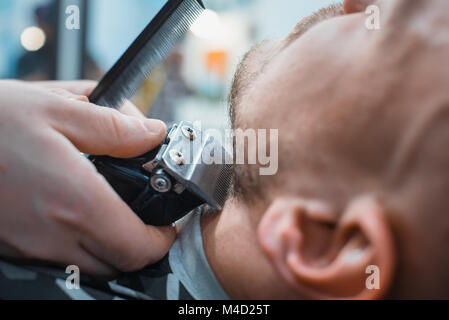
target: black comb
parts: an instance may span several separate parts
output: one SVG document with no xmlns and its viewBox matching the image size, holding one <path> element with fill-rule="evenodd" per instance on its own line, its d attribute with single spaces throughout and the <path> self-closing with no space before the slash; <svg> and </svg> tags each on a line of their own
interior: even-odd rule
<svg viewBox="0 0 449 320">
<path fill-rule="evenodd" d="M 165 58 L 176 43 L 188 30 L 195 21 L 201 14 L 205 8 L 201 0 L 169 0 L 160 11 L 117 62 L 103 78 L 94 90 L 89 97 L 90 102 L 98 105 L 117 109 L 123 104 L 125 100 L 131 98 L 136 92 L 141 84 L 150 74 L 153 68 Z"/>
</svg>

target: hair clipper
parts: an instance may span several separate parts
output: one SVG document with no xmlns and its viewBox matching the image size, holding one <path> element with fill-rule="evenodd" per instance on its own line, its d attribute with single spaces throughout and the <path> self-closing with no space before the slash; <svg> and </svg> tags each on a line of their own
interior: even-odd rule
<svg viewBox="0 0 449 320">
<path fill-rule="evenodd" d="M 162 144 L 157 148 L 139 157 L 131 159 L 119 159 L 102 156 L 91 156 L 90 159 L 99 171 L 120 196 L 141 219 L 144 223 L 157 226 L 170 225 L 201 205 L 206 204 L 217 210 L 221 209 L 227 198 L 232 176 L 231 165 L 225 164 L 227 153 L 220 141 L 198 130 L 189 122 L 182 122 L 171 128 Z M 215 164 L 217 158 L 215 152 L 221 152 L 221 164 Z"/>
</svg>

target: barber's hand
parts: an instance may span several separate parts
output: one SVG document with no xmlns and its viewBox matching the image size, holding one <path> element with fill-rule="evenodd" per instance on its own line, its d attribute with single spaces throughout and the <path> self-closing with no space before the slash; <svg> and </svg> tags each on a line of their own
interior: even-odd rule
<svg viewBox="0 0 449 320">
<path fill-rule="evenodd" d="M 160 121 L 144 119 L 132 105 L 126 104 L 127 113 L 134 116 L 125 115 L 117 111 L 88 103 L 86 96 L 92 89 L 92 83 L 84 82 L 29 84 L 15 81 L 0 81 L 0 255 L 18 258 L 35 259 L 53 262 L 63 265 L 77 265 L 81 272 L 97 275 L 110 275 L 118 271 L 134 271 L 160 259 L 167 253 L 175 238 L 173 227 L 158 228 L 144 225 L 141 221 L 119 197 L 95 168 L 80 152 L 95 155 L 106 155 L 126 158 L 141 155 L 160 144 L 166 133 L 166 126 Z"/>
</svg>

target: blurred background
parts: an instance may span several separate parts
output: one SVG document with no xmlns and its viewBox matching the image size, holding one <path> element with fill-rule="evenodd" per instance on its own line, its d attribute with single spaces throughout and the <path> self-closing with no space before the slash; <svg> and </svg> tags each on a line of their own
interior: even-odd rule
<svg viewBox="0 0 449 320">
<path fill-rule="evenodd" d="M 299 20 L 320 8 L 336 1 L 322 0 L 204 0 L 207 10 L 163 63 L 159 65 L 142 85 L 133 102 L 147 115 L 161 119 L 169 123 L 181 120 L 202 120 L 204 127 L 227 127 L 227 95 L 232 78 L 238 63 L 246 51 L 261 40 L 285 37 Z M 110 68 L 167 1 L 160 0 L 0 0 L 0 79 L 13 78 L 31 81 L 46 80 L 101 79 L 102 75 Z M 80 30 L 68 30 L 65 26 L 68 15 L 65 11 L 70 4 L 80 7 Z"/>
</svg>

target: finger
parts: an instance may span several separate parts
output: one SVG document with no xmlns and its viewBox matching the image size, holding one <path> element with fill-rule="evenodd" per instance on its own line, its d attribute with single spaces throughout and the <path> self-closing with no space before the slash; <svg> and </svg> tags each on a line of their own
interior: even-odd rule
<svg viewBox="0 0 449 320">
<path fill-rule="evenodd" d="M 4 243 L 0 243 L 0 253 L 2 256 L 12 258 L 16 260 L 27 259 L 33 259 L 50 262 L 65 267 L 75 265 L 80 269 L 81 274 L 87 274 L 104 277 L 111 277 L 117 274 L 118 270 L 95 257 L 76 242 L 75 237 L 69 239 L 69 231 L 66 234 L 59 237 L 57 242 L 53 241 L 47 244 L 47 239 L 41 239 L 42 241 L 26 246 L 28 251 L 26 256 L 15 248 Z"/>
<path fill-rule="evenodd" d="M 99 277 L 109 278 L 113 277 L 119 273 L 117 269 L 106 263 L 96 257 L 90 252 L 83 247 L 79 245 L 77 246 L 79 247 L 72 250 L 66 250 L 65 254 L 63 253 L 58 254 L 59 260 L 54 262 L 64 267 L 71 266 L 75 266 L 79 268 L 81 278 L 83 274 L 86 274 Z M 49 258 L 48 261 L 52 261 Z"/>
<path fill-rule="evenodd" d="M 68 92 L 76 96 L 83 97 L 82 101 L 87 101 L 84 97 L 88 97 L 93 90 L 94 90 L 98 83 L 94 81 L 86 80 L 81 80 L 79 81 L 59 81 L 37 82 L 36 83 L 39 87 L 47 88 L 56 93 L 61 93 L 58 91 Z M 121 106 L 120 111 L 124 114 L 141 118 L 145 118 L 144 114 L 132 103 L 130 101 L 126 100 L 122 107 Z"/>
<path fill-rule="evenodd" d="M 168 252 L 176 237 L 175 229 L 171 226 L 163 227 L 146 226 L 116 194 L 103 178 L 98 177 L 90 179 L 89 183 L 83 182 L 80 187 L 91 200 L 83 203 L 79 206 L 84 223 L 82 228 L 84 236 L 80 239 L 82 247 L 98 259 L 124 272 L 137 271 L 150 264 L 160 261 Z"/>
<path fill-rule="evenodd" d="M 51 88 L 50 91 L 64 98 L 66 98 L 72 100 L 77 100 L 83 102 L 89 102 L 88 97 L 84 95 L 81 95 L 75 94 L 67 90 L 60 88 Z"/>
<path fill-rule="evenodd" d="M 83 246 L 87 248 L 89 252 L 105 261 L 115 268 L 110 268 L 105 264 L 92 263 L 84 266 L 92 273 L 109 276 L 114 274 L 118 270 L 122 272 L 132 272 L 140 270 L 149 265 L 157 262 L 161 260 L 166 256 L 174 242 L 176 237 L 175 229 L 172 227 L 163 227 L 139 226 L 143 222 L 136 222 L 126 219 L 119 224 L 102 226 L 100 231 L 96 230 L 92 230 L 92 236 L 82 239 Z M 140 223 L 138 228 L 137 223 Z"/>
<path fill-rule="evenodd" d="M 361 12 L 365 12 L 366 8 L 370 5 L 374 3 L 375 3 L 376 0 L 344 0 L 343 2 L 344 12 L 347 14 L 357 13 Z"/>
<path fill-rule="evenodd" d="M 148 119 L 142 119 L 122 114 L 117 110 L 106 108 L 83 102 L 66 100 L 61 102 L 62 108 L 60 105 L 53 108 L 49 108 L 49 117 L 52 127 L 65 136 L 82 152 L 94 155 L 108 155 L 113 157 L 128 158 L 141 155 L 155 148 L 161 143 L 165 136 L 166 132 L 166 127 L 164 123 L 158 120 Z"/>
<path fill-rule="evenodd" d="M 146 118 L 144 114 L 133 104 L 129 101 L 127 99 L 121 108 L 120 107 L 120 112 L 127 115 L 136 117 L 141 118 Z"/>
<path fill-rule="evenodd" d="M 122 272 L 132 272 L 140 270 L 149 265 L 160 261 L 167 255 L 176 238 L 176 233 L 174 227 L 161 227 L 145 226 L 140 220 L 135 222 L 128 219 L 116 219 L 121 221 L 121 225 L 113 225 L 102 226 L 101 231 L 95 230 L 95 234 L 88 238 L 83 239 L 83 245 L 91 252 L 95 255 Z M 135 215 L 132 211 L 130 214 Z M 111 273 L 105 272 L 106 275 Z"/>
<path fill-rule="evenodd" d="M 105 265 L 121 271 L 136 271 L 147 265 L 161 260 L 168 252 L 175 238 L 175 233 L 173 227 L 147 227 L 115 192 L 103 176 L 99 174 L 93 164 L 84 157 L 79 154 L 78 150 L 60 134 L 52 134 L 53 153 L 59 156 L 48 159 L 47 167 L 53 168 L 63 164 L 69 170 L 57 170 L 51 171 L 53 175 L 51 180 L 59 184 L 54 186 L 55 190 L 51 197 L 57 199 L 48 212 L 51 221 L 62 227 L 63 232 L 57 237 L 58 241 L 53 247 L 52 242 L 36 244 L 49 250 L 50 257 L 57 249 L 56 256 L 65 256 L 67 262 L 78 262 L 80 267 L 94 273 L 109 273 Z M 76 239 L 76 244 L 96 259 L 89 260 L 80 253 L 76 256 L 70 256 L 73 246 L 73 239 Z M 51 246 L 56 249 L 50 250 Z"/>
<path fill-rule="evenodd" d="M 77 81 L 55 81 L 39 82 L 35 82 L 36 85 L 45 88 L 52 89 L 57 88 L 64 89 L 76 95 L 81 95 L 88 96 L 93 90 L 96 86 L 98 82 L 87 80 L 81 80 Z"/>
</svg>

